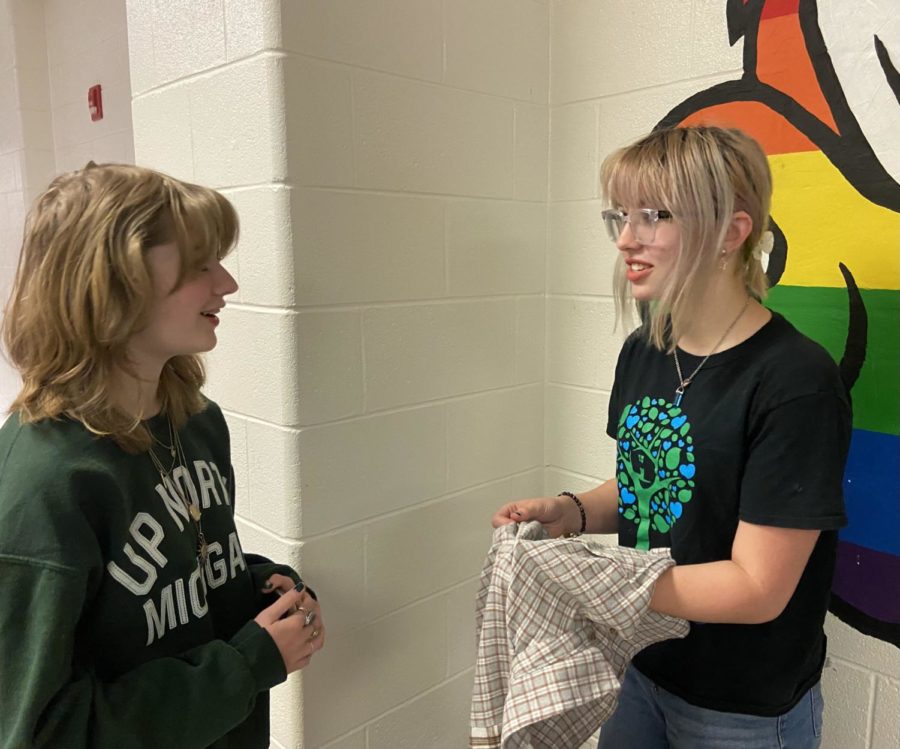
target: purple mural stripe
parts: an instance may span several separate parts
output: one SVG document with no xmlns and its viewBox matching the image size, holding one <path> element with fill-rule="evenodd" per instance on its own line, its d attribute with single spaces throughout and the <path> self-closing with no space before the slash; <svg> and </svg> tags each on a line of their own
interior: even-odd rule
<svg viewBox="0 0 900 749">
<path fill-rule="evenodd" d="M 840 541 L 838 544 L 834 583 L 833 587 L 845 601 L 865 613 L 882 621 L 892 623 L 900 623 L 900 597 L 890 582 L 900 580 L 900 556 L 884 553 L 850 543 Z"/>
</svg>

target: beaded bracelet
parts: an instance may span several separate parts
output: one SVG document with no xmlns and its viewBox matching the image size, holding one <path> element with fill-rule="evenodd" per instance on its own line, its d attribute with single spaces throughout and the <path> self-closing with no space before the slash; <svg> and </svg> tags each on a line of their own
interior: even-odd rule
<svg viewBox="0 0 900 749">
<path fill-rule="evenodd" d="M 575 503 L 580 511 L 581 519 L 581 529 L 576 533 L 567 534 L 571 537 L 577 536 L 585 533 L 586 529 L 586 514 L 584 506 L 579 498 L 574 493 L 567 491 L 563 491 L 556 496 L 565 496 L 571 498 Z"/>
</svg>

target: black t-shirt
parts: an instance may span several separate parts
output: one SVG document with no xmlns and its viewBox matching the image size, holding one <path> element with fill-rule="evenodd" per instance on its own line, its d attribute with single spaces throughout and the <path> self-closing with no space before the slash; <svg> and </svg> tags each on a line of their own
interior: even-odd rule
<svg viewBox="0 0 900 749">
<path fill-rule="evenodd" d="M 825 654 L 823 623 L 828 603 L 838 530 L 845 522 L 841 481 L 852 427 L 850 402 L 834 362 L 824 349 L 804 336 L 775 312 L 771 320 L 745 342 L 709 358 L 685 393 L 680 407 L 673 406 L 678 379 L 673 357 L 657 349 L 637 332 L 627 340 L 619 356 L 609 409 L 608 434 L 617 440 L 617 479 L 619 490 L 619 544 L 639 548 L 670 547 L 677 564 L 694 564 L 729 559 L 738 520 L 765 526 L 823 530 L 795 592 L 782 614 L 769 623 L 753 625 L 693 624 L 688 638 L 651 645 L 633 660 L 638 669 L 662 687 L 693 704 L 722 711 L 771 716 L 786 713 L 820 677 Z M 702 358 L 678 351 L 684 376 L 694 371 Z"/>
</svg>

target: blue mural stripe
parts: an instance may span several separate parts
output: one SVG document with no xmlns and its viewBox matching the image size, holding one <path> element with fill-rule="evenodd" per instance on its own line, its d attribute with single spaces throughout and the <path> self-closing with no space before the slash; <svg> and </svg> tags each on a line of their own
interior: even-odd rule
<svg viewBox="0 0 900 749">
<path fill-rule="evenodd" d="M 900 436 L 855 429 L 853 433 L 844 480 L 845 501 L 849 523 L 840 533 L 840 540 L 890 554 L 900 556 Z"/>
</svg>

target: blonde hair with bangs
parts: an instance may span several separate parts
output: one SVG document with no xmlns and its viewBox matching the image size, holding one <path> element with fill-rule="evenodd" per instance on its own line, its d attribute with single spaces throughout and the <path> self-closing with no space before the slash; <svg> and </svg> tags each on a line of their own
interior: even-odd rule
<svg viewBox="0 0 900 749">
<path fill-rule="evenodd" d="M 140 452 L 150 448 L 151 437 L 138 419 L 114 405 L 111 391 L 118 371 L 131 372 L 126 350 L 131 337 L 143 328 L 153 299 L 153 284 L 145 254 L 149 247 L 175 241 L 182 265 L 175 289 L 214 252 L 221 259 L 231 250 L 238 236 L 238 218 L 232 205 L 220 193 L 138 166 L 89 163 L 84 169 L 59 176 L 35 202 L 27 218 L 14 285 L 3 317 L 2 336 L 10 361 L 20 372 L 24 385 L 10 408 L 26 423 L 67 416 L 80 422 L 94 434 L 112 437 L 125 451 Z M 162 369 L 158 393 L 163 410 L 178 428 L 204 405 L 200 390 L 206 376 L 199 356 L 187 355 L 171 358 Z"/>
<path fill-rule="evenodd" d="M 613 153 L 602 164 L 600 178 L 602 195 L 609 205 L 628 208 L 647 207 L 668 210 L 681 230 L 681 248 L 659 299 L 648 305 L 639 305 L 644 331 L 651 342 L 660 350 L 670 350 L 702 311 L 699 306 L 710 280 L 718 270 L 718 262 L 734 212 L 743 210 L 752 218 L 752 230 L 736 255 L 738 269 L 748 293 L 759 300 L 765 299 L 768 283 L 760 261 L 753 256 L 753 250 L 768 227 L 772 182 L 767 157 L 757 142 L 740 130 L 704 126 L 660 129 Z M 620 321 L 630 319 L 633 302 L 621 255 L 617 259 L 614 289 Z"/>
</svg>

